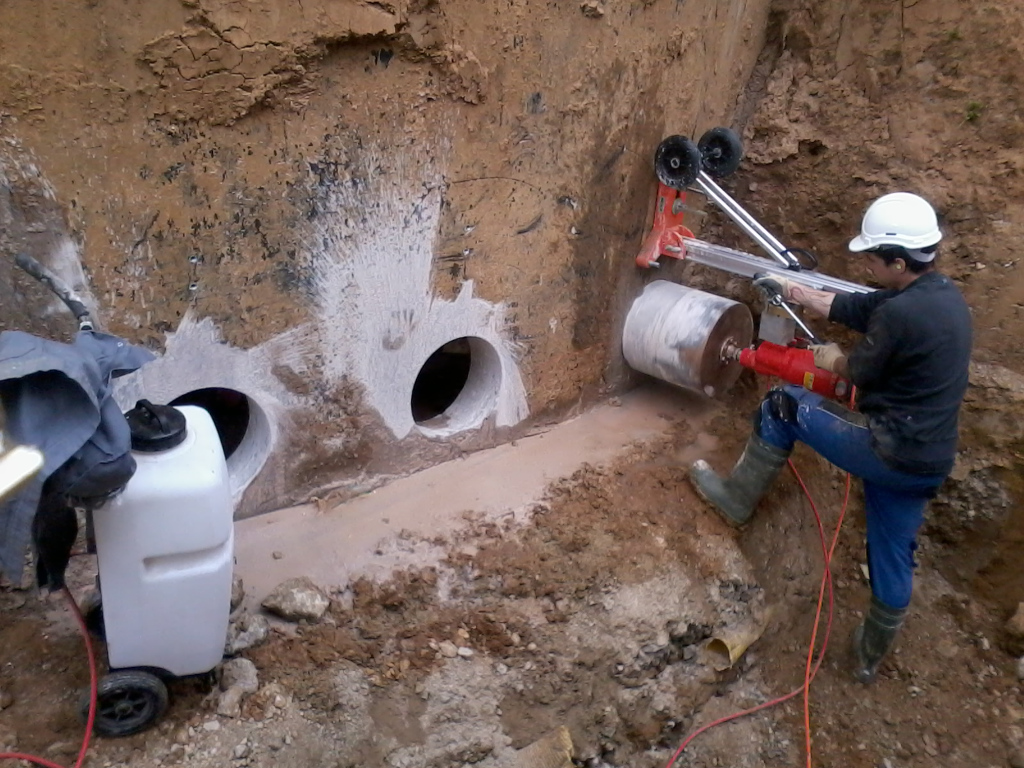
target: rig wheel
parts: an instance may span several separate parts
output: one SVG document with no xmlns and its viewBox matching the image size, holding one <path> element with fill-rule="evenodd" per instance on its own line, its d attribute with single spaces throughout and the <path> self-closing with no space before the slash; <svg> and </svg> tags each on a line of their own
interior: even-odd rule
<svg viewBox="0 0 1024 768">
<path fill-rule="evenodd" d="M 703 169 L 713 178 L 723 178 L 729 176 L 737 170 L 742 159 L 743 151 L 742 143 L 735 131 L 725 127 L 716 127 L 705 132 L 698 142 Z"/>
<path fill-rule="evenodd" d="M 654 164 L 656 173 L 660 182 L 676 190 L 684 190 L 696 180 L 701 169 L 702 159 L 701 153 L 697 146 L 687 137 L 676 135 L 665 138 L 659 145 L 656 151 Z"/>
</svg>

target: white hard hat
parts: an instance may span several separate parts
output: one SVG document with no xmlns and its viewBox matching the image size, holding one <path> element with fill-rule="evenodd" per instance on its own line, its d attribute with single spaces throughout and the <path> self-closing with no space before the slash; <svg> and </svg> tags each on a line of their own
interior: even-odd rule
<svg viewBox="0 0 1024 768">
<path fill-rule="evenodd" d="M 904 192 L 885 194 L 870 205 L 862 220 L 861 234 L 851 240 L 849 251 L 860 252 L 886 245 L 901 246 L 909 250 L 914 251 L 936 245 L 942 238 L 934 208 L 920 196 Z"/>
</svg>

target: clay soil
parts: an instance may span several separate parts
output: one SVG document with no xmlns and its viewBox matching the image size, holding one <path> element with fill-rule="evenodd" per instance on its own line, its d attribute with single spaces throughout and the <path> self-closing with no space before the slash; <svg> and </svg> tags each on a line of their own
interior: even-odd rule
<svg viewBox="0 0 1024 768">
<path fill-rule="evenodd" d="M 516 766 L 517 751 L 566 725 L 580 766 L 661 766 L 694 727 L 800 687 L 823 567 L 815 518 L 792 476 L 777 484 L 748 530 L 727 529 L 692 493 L 683 467 L 699 454 L 725 467 L 740 451 L 762 383 L 744 378 L 702 430 L 678 420 L 663 443 L 637 446 L 615 466 L 586 468 L 554 485 L 525 525 L 478 520 L 446 544 L 450 556 L 436 568 L 396 573 L 387 583 L 356 582 L 337 595 L 325 623 L 277 627 L 270 641 L 245 653 L 256 663 L 264 689 L 246 701 L 241 720 L 217 720 L 211 680 L 178 681 L 170 714 L 157 729 L 129 739 L 98 741 L 90 765 Z M 778 2 L 772 38 L 736 119 L 748 139 L 749 158 L 729 185 L 773 230 L 821 253 L 825 271 L 845 277 L 860 277 L 841 251 L 868 199 L 892 188 L 914 188 L 937 201 L 949 235 L 942 268 L 959 281 L 977 313 L 977 360 L 1022 373 L 1021 321 L 1024 281 L 1018 274 L 1024 145 L 1018 84 L 1024 9 L 1012 3 L 922 2 L 910 6 L 868 1 L 846 16 L 847 3 Z M 914 601 L 900 644 L 871 688 L 850 681 L 845 646 L 869 595 L 863 574 L 863 530 L 856 485 L 834 557 L 834 623 L 824 662 L 811 690 L 814 764 L 855 768 L 911 766 L 1002 767 L 1024 741 L 1024 698 L 1003 628 L 1009 610 L 1024 596 L 1018 546 L 1024 518 L 1014 497 L 1020 445 L 1013 417 L 975 430 L 965 419 L 965 455 L 999 480 L 1009 496 L 1003 517 L 978 528 L 949 515 L 970 485 L 970 471 L 947 493 L 921 541 Z M 75 713 L 79 688 L 87 683 L 79 640 L 60 604 L 7 588 L 0 595 L 0 645 L 4 650 L 0 686 L 15 702 L 0 714 L 0 741 L 71 763 L 81 731 Z M 803 707 L 798 699 L 698 737 L 678 765 L 787 766 L 803 764 Z M 706 640 L 733 616 L 765 616 L 765 631 L 736 665 L 721 671 L 705 653 Z M 844 478 L 810 452 L 798 451 L 794 459 L 830 531 L 842 507 Z M 727 224 L 711 219 L 703 236 L 752 250 Z M 671 616 L 664 607 L 682 595 L 693 602 Z M 449 658 L 446 642 L 473 652 Z M 743 286 L 719 283 L 722 291 L 743 295 Z M 993 445 L 1005 451 L 993 465 Z"/>
<path fill-rule="evenodd" d="M 750 528 L 739 534 L 720 522 L 691 494 L 682 466 L 701 452 L 720 465 L 737 454 L 746 431 L 731 410 L 753 407 L 758 395 L 754 381 L 745 381 L 699 433 L 681 419 L 659 443 L 637 447 L 612 467 L 587 467 L 553 486 L 526 526 L 478 521 L 445 543 L 450 554 L 437 568 L 396 573 L 387 583 L 359 581 L 337 595 L 326 621 L 316 625 L 278 625 L 269 642 L 245 653 L 256 663 L 264 688 L 246 701 L 240 720 L 217 719 L 211 680 L 176 681 L 172 711 L 159 728 L 132 738 L 97 742 L 91 764 L 346 766 L 519 765 L 516 751 L 566 725 L 580 765 L 659 766 L 696 726 L 800 687 L 821 573 L 821 549 L 813 514 L 792 476 L 777 484 Z M 1024 721 L 1024 705 L 1011 657 L 998 647 L 998 615 L 982 602 L 950 585 L 933 566 L 945 550 L 924 539 L 914 605 L 902 643 L 872 688 L 855 685 L 847 674 L 846 640 L 869 594 L 861 569 L 863 536 L 855 487 L 833 564 L 835 591 L 834 625 L 826 657 L 812 690 L 815 765 L 1004 766 L 1010 739 Z M 18 747 L 70 762 L 81 731 L 73 712 L 85 677 L 79 638 L 58 604 L 7 591 L 0 641 L 7 650 L 1 683 L 16 699 L 0 722 L 16 732 Z M 762 766 L 802 764 L 802 709 L 800 699 L 698 737 L 677 764 Z M 723 619 L 752 605 L 769 618 L 763 635 L 732 669 L 718 670 L 702 647 Z M 794 460 L 830 531 L 837 521 L 845 489 L 842 477 L 810 452 L 798 451 Z M 674 589 L 697 595 L 713 583 L 709 613 L 682 610 L 677 621 L 660 620 Z M 472 656 L 445 657 L 445 642 L 472 650 Z M 695 577 L 681 580 L 681 566 Z"/>
</svg>

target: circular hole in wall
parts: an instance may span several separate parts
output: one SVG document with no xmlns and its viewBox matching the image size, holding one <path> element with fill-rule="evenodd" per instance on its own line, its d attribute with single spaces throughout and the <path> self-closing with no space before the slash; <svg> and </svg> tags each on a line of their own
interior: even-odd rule
<svg viewBox="0 0 1024 768">
<path fill-rule="evenodd" d="M 440 436 L 475 427 L 482 423 L 494 408 L 501 382 L 501 362 L 496 349 L 487 341 L 478 337 L 461 337 L 447 342 L 432 353 L 421 367 L 412 389 L 410 404 L 414 420 L 424 434 Z"/>
<path fill-rule="evenodd" d="M 254 400 L 243 393 L 229 388 L 211 387 L 191 391 L 172 400 L 170 404 L 175 406 L 190 405 L 201 407 L 209 413 L 217 431 L 225 455 L 233 493 L 238 493 L 248 485 L 263 466 L 272 449 L 273 433 L 268 416 Z"/>
<path fill-rule="evenodd" d="M 457 399 L 466 385 L 472 364 L 472 350 L 467 336 L 448 342 L 431 354 L 421 368 L 413 386 L 411 401 L 413 417 L 416 423 L 421 424 L 443 414 Z"/>
<path fill-rule="evenodd" d="M 250 402 L 248 397 L 242 393 L 228 388 L 206 388 L 187 393 L 173 400 L 170 405 L 174 406 L 185 405 L 199 406 L 209 412 L 217 431 L 226 458 L 230 458 L 237 450 L 242 443 L 250 424 Z"/>
</svg>

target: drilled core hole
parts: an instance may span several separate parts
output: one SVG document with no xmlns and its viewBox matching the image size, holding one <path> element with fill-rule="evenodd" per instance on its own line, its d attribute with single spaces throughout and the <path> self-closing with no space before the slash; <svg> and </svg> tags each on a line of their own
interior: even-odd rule
<svg viewBox="0 0 1024 768">
<path fill-rule="evenodd" d="M 441 415 L 453 404 L 462 392 L 467 382 L 472 364 L 472 356 L 470 341 L 466 336 L 449 342 L 438 349 L 429 357 L 420 370 L 413 387 L 411 398 L 411 407 L 414 420 L 418 425 Z"/>
<path fill-rule="evenodd" d="M 250 422 L 250 407 L 249 398 L 243 393 L 227 388 L 205 388 L 187 393 L 173 400 L 170 404 L 175 406 L 190 405 L 201 407 L 209 413 L 215 425 L 226 458 L 231 457 L 241 444 L 249 428 Z"/>
</svg>

